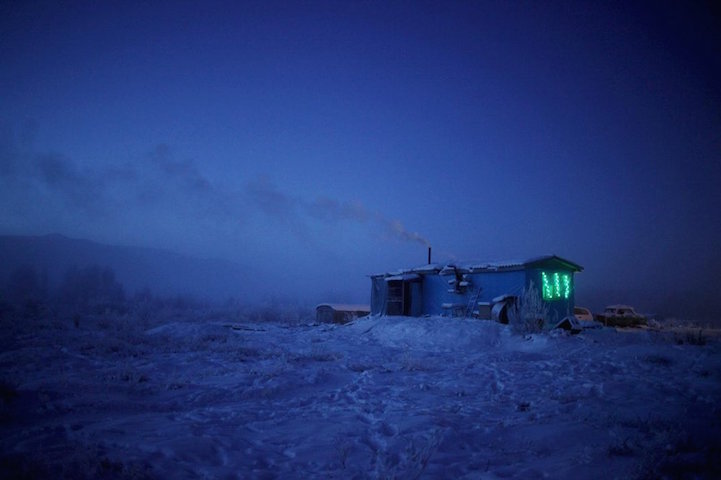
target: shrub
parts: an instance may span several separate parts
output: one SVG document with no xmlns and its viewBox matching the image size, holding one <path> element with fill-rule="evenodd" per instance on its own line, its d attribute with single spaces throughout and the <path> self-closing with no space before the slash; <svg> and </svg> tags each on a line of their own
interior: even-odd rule
<svg viewBox="0 0 721 480">
<path fill-rule="evenodd" d="M 542 331 L 548 322 L 549 307 L 544 301 L 532 281 L 528 287 L 523 289 L 522 293 L 511 307 L 508 314 L 509 323 L 513 331 L 521 334 L 538 333 Z"/>
<path fill-rule="evenodd" d="M 707 341 L 702 329 L 698 329 L 695 334 L 693 330 L 688 330 L 683 334 L 675 334 L 676 343 L 680 345 L 685 343 L 691 345 L 701 346 L 706 345 Z"/>
</svg>

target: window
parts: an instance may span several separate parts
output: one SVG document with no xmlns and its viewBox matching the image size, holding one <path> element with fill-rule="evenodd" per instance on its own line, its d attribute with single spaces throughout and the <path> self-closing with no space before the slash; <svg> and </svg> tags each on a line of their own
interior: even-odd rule
<svg viewBox="0 0 721 480">
<path fill-rule="evenodd" d="M 549 272 L 541 271 L 542 289 L 542 295 L 544 300 L 550 301 L 570 298 L 572 286 L 572 281 L 571 274 L 555 272 Z"/>
</svg>

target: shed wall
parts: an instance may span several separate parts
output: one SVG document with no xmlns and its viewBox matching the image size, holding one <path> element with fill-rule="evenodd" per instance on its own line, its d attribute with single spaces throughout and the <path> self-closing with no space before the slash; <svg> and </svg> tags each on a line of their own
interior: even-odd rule
<svg viewBox="0 0 721 480">
<path fill-rule="evenodd" d="M 500 295 L 507 294 L 517 295 L 522 291 L 526 278 L 524 271 L 512 271 L 510 272 L 486 272 L 467 275 L 471 282 L 463 293 L 453 293 L 448 290 L 453 288 L 447 281 L 452 279 L 452 275 L 424 275 L 422 284 L 423 306 L 422 314 L 437 315 L 445 313 L 442 307 L 444 303 L 467 305 L 477 293 L 478 289 L 482 288 L 478 301 L 483 302 L 489 302 L 494 298 Z"/>
<path fill-rule="evenodd" d="M 409 284 L 410 296 L 410 312 L 409 312 L 411 316 L 421 316 L 423 313 L 423 305 L 424 299 L 422 283 L 421 281 L 414 281 Z"/>
<path fill-rule="evenodd" d="M 520 295 L 526 283 L 526 276 L 525 271 L 519 270 L 520 271 L 497 272 L 485 272 L 469 275 L 471 283 L 467 290 L 467 301 L 470 301 L 480 287 L 482 289 L 478 301 L 486 302 L 490 302 L 495 298 L 501 295 Z"/>
<path fill-rule="evenodd" d="M 380 315 L 385 314 L 385 306 L 387 295 L 387 284 L 383 277 L 372 277 L 371 280 L 372 284 L 371 293 L 371 302 L 370 307 L 372 315 Z"/>
<path fill-rule="evenodd" d="M 407 282 L 405 295 L 410 295 L 410 303 L 405 309 L 405 314 L 414 316 L 447 314 L 442 307 L 443 303 L 467 305 L 481 287 L 482 289 L 477 301 L 490 303 L 495 298 L 502 295 L 519 295 L 532 283 L 540 292 L 542 283 L 541 271 L 570 273 L 571 281 L 571 291 L 568 298 L 549 301 L 549 323 L 554 323 L 572 312 L 575 300 L 574 295 L 575 291 L 574 272 L 554 262 L 539 268 L 528 268 L 523 270 L 479 272 L 470 274 L 465 277 L 471 282 L 463 293 L 448 292 L 452 287 L 448 282 L 453 276 L 430 273 L 420 275 L 420 279 L 412 282 Z M 378 315 L 386 314 L 386 304 L 388 297 L 388 282 L 382 277 L 372 277 L 371 302 L 371 314 Z"/>
<path fill-rule="evenodd" d="M 570 274 L 571 282 L 570 294 L 568 299 L 560 299 L 548 301 L 549 311 L 549 323 L 554 325 L 565 317 L 573 312 L 573 308 L 575 304 L 575 276 L 573 271 L 561 268 L 554 268 L 541 268 L 527 269 L 526 274 L 527 280 L 525 285 L 529 286 L 531 282 L 541 295 L 542 287 L 542 276 L 541 272 L 558 272 Z"/>
<path fill-rule="evenodd" d="M 422 278 L 422 314 L 435 315 L 439 315 L 443 313 L 441 305 L 452 301 L 452 295 L 447 292 L 449 286 L 447 282 L 447 278 L 435 274 L 430 275 L 424 275 Z"/>
</svg>

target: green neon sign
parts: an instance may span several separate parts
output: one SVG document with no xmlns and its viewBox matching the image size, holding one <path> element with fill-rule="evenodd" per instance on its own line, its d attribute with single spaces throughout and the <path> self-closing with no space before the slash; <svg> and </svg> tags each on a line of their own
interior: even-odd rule
<svg viewBox="0 0 721 480">
<path fill-rule="evenodd" d="M 542 286 L 542 293 L 543 299 L 548 301 L 564 299 L 569 299 L 572 287 L 571 276 L 570 274 L 556 272 L 550 273 L 543 271 L 541 272 Z"/>
</svg>

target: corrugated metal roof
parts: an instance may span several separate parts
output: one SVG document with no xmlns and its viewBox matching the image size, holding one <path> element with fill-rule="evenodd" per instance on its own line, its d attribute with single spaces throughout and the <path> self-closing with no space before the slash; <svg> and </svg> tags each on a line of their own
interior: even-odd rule
<svg viewBox="0 0 721 480">
<path fill-rule="evenodd" d="M 370 306 L 365 304 L 342 304 L 328 303 L 324 303 L 316 306 L 316 308 L 327 307 L 331 308 L 336 311 L 349 312 L 370 312 Z"/>
<path fill-rule="evenodd" d="M 420 279 L 419 275 L 415 273 L 404 273 L 406 274 L 396 275 L 385 278 L 385 281 L 396 281 L 400 280 L 405 281 L 411 281 Z"/>
<path fill-rule="evenodd" d="M 439 264 L 435 264 L 425 265 L 413 268 L 380 274 L 371 275 L 371 277 L 377 277 L 400 276 L 411 273 L 426 274 L 431 274 L 440 273 L 441 275 L 454 273 L 457 271 L 464 273 L 490 272 L 497 271 L 510 271 L 523 269 L 546 262 L 553 261 L 563 264 L 568 269 L 578 272 L 582 271 L 583 267 L 575 263 L 553 254 L 528 258 L 524 260 L 511 260 L 496 262 L 459 262 L 445 265 Z"/>
<path fill-rule="evenodd" d="M 564 259 L 555 255 L 544 255 L 523 260 L 510 260 L 499 262 L 492 262 L 469 264 L 464 265 L 465 268 L 472 270 L 506 270 L 523 268 L 554 260 L 566 264 L 567 267 L 573 270 L 582 271 L 583 267 L 573 262 Z"/>
</svg>

